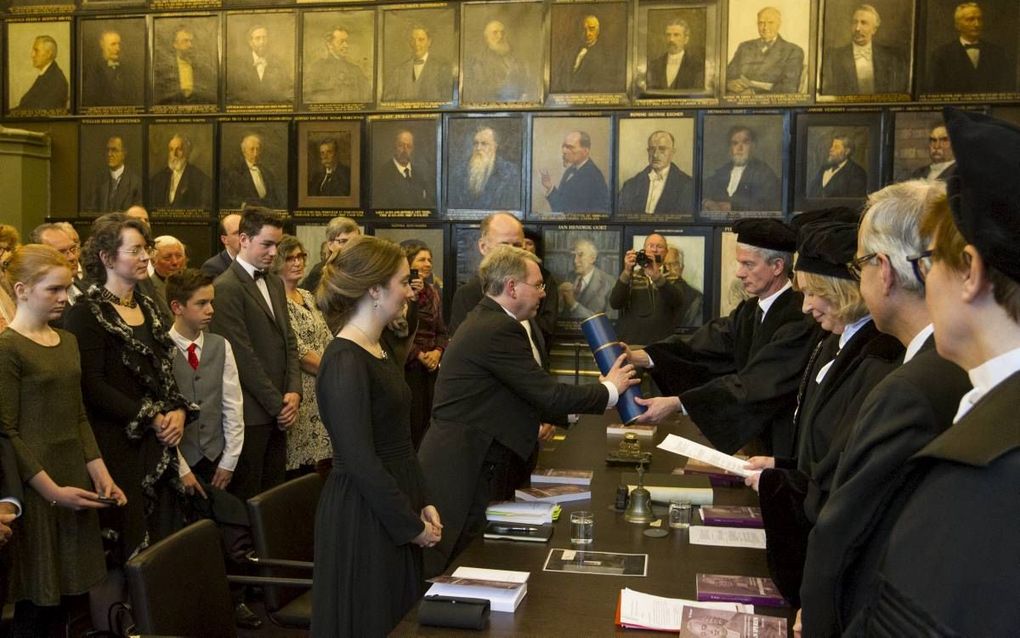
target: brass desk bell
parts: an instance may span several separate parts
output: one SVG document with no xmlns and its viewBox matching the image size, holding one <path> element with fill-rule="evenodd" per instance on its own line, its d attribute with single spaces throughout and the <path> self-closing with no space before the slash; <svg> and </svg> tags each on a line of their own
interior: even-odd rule
<svg viewBox="0 0 1020 638">
<path fill-rule="evenodd" d="M 650 492 L 643 486 L 644 464 L 640 463 L 637 468 L 638 476 L 638 485 L 631 491 L 627 508 L 624 514 L 625 520 L 631 523 L 642 524 L 647 524 L 652 522 L 655 518 L 653 514 L 651 498 Z"/>
</svg>

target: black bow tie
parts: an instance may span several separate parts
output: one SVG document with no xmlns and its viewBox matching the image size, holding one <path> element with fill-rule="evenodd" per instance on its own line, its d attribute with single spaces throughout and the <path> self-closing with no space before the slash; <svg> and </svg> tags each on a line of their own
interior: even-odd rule
<svg viewBox="0 0 1020 638">
<path fill-rule="evenodd" d="M 254 269 L 253 274 L 253 279 L 256 281 L 266 276 L 266 272 L 263 270 Z"/>
</svg>

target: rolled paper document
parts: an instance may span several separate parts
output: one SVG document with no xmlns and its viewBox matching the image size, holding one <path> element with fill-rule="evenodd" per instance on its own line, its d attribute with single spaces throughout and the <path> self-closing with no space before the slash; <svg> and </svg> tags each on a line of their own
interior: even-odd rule
<svg viewBox="0 0 1020 638">
<path fill-rule="evenodd" d="M 612 367 L 615 361 L 624 351 L 607 316 L 603 313 L 598 313 L 581 322 L 581 327 L 598 366 L 604 376 Z M 637 386 L 632 386 L 620 394 L 616 408 L 624 424 L 630 424 L 646 411 L 644 407 L 637 404 L 635 399 L 640 396 Z"/>
</svg>

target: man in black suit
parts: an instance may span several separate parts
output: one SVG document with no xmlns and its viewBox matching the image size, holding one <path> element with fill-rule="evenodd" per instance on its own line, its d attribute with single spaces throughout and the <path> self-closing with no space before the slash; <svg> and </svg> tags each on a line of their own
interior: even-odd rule
<svg viewBox="0 0 1020 638">
<path fill-rule="evenodd" d="M 796 232 L 776 219 L 742 219 L 733 226 L 737 234 L 737 275 L 750 298 L 742 302 L 728 316 L 715 319 L 701 327 L 688 341 L 673 337 L 630 353 L 630 361 L 649 370 L 665 396 L 637 400 L 648 408 L 640 421 L 656 423 L 676 412 L 686 413 L 718 450 L 732 454 L 747 444 L 751 453 L 762 451 L 771 456 L 794 455 L 796 433 L 792 425 L 798 388 L 809 359 L 823 333 L 812 317 L 802 314 L 803 295 L 791 288 L 792 253 L 796 246 Z"/>
<path fill-rule="evenodd" d="M 730 161 L 724 164 L 707 179 L 704 186 L 703 209 L 710 211 L 766 211 L 779 210 L 781 206 L 780 180 L 772 169 L 761 160 L 753 156 L 756 140 L 756 135 L 753 129 L 743 125 L 735 125 L 728 131 Z"/>
<path fill-rule="evenodd" d="M 128 155 L 123 137 L 114 134 L 106 142 L 106 167 L 95 176 L 86 206 L 90 212 L 122 212 L 134 205 L 142 205 L 142 183 L 139 175 L 124 163 Z"/>
<path fill-rule="evenodd" d="M 289 321 L 286 297 L 282 279 L 268 271 L 276 254 L 277 246 L 283 235 L 283 219 L 265 208 L 251 206 L 242 213 L 239 230 L 240 248 L 237 257 L 230 267 L 215 280 L 216 310 L 210 329 L 228 339 L 235 355 L 242 389 L 245 427 L 244 444 L 230 489 L 240 497 L 246 499 L 284 482 L 286 454 L 286 430 L 295 422 L 301 398 L 301 375 L 295 337 Z"/>
<path fill-rule="evenodd" d="M 473 137 L 472 152 L 467 165 L 451 173 L 451 185 L 449 197 L 449 207 L 454 208 L 489 210 L 499 209 L 510 210 L 521 210 L 521 174 L 517 166 L 498 155 L 500 140 L 495 130 L 489 126 L 478 127 Z"/>
<path fill-rule="evenodd" d="M 294 93 L 293 68 L 286 68 L 282 60 L 271 55 L 269 29 L 261 24 L 254 24 L 247 32 L 247 48 L 242 56 L 235 58 L 228 66 L 228 79 L 227 90 L 229 103 L 250 104 L 292 102 Z"/>
<path fill-rule="evenodd" d="M 928 145 L 930 164 L 921 167 L 911 172 L 909 176 L 910 179 L 919 179 L 947 181 L 955 172 L 955 158 L 949 136 L 945 124 L 940 121 L 932 125 L 929 132 Z"/>
<path fill-rule="evenodd" d="M 667 23 L 664 34 L 667 50 L 662 56 L 648 62 L 647 85 L 649 89 L 683 90 L 688 89 L 703 89 L 705 85 L 705 61 L 703 52 L 691 50 L 687 48 L 690 38 L 690 27 L 684 19 L 674 18 Z"/>
<path fill-rule="evenodd" d="M 239 251 L 239 227 L 241 215 L 233 213 L 225 216 L 220 220 L 220 241 L 224 249 L 212 256 L 201 265 L 202 272 L 215 278 L 229 268 Z"/>
<path fill-rule="evenodd" d="M 217 73 L 195 51 L 193 30 L 182 24 L 175 31 L 172 43 L 172 51 L 157 51 L 154 66 L 154 99 L 157 104 L 208 104 L 217 102 Z"/>
<path fill-rule="evenodd" d="M 143 101 L 143 91 L 140 67 L 123 55 L 121 45 L 122 39 L 120 33 L 112 29 L 102 30 L 99 40 L 100 56 L 92 64 L 85 67 L 82 83 L 83 97 L 82 102 L 84 106 L 117 106 L 140 105 Z"/>
<path fill-rule="evenodd" d="M 871 5 L 861 5 L 854 10 L 852 17 L 852 43 L 845 46 L 826 50 L 823 65 L 821 94 L 835 95 L 900 93 L 909 91 L 909 82 L 907 62 L 899 49 L 875 43 L 874 38 L 881 23 L 879 12 Z"/>
<path fill-rule="evenodd" d="M 241 208 L 247 205 L 254 205 L 277 209 L 283 208 L 285 204 L 283 191 L 273 172 L 261 162 L 263 145 L 262 137 L 255 133 L 249 133 L 242 138 L 240 146 L 243 160 L 224 172 L 223 177 L 221 205 L 225 208 Z"/>
<path fill-rule="evenodd" d="M 982 39 L 983 29 L 983 13 L 977 2 L 964 2 L 957 6 L 954 12 L 954 25 L 959 37 L 936 48 L 931 57 L 928 69 L 928 90 L 933 93 L 970 93 L 975 92 L 990 93 L 1016 90 L 1016 59 L 1009 57 L 1002 47 Z"/>
<path fill-rule="evenodd" d="M 647 146 L 649 165 L 636 175 L 625 181 L 620 191 L 617 210 L 624 213 L 644 213 L 648 214 L 690 212 L 693 198 L 693 179 L 672 162 L 675 152 L 675 139 L 671 133 L 662 130 L 654 132 L 649 136 Z"/>
<path fill-rule="evenodd" d="M 861 551 L 863 542 L 873 533 L 885 505 L 901 483 L 908 459 L 951 425 L 962 395 L 972 387 L 962 368 L 940 356 L 936 350 L 930 315 L 924 301 L 924 284 L 912 271 L 909 259 L 927 249 L 929 238 L 920 236 L 918 226 L 929 201 L 945 196 L 943 183 L 913 181 L 889 186 L 869 196 L 868 208 L 862 218 L 858 238 L 856 267 L 862 296 L 878 330 L 896 337 L 906 349 L 903 365 L 877 384 L 865 399 L 842 452 L 830 489 L 830 494 L 811 532 L 800 593 L 806 635 L 838 635 L 861 604 L 854 583 L 865 583 L 873 576 L 868 567 L 876 557 Z"/>
<path fill-rule="evenodd" d="M 808 186 L 807 196 L 812 198 L 853 197 L 864 197 L 867 192 L 867 174 L 863 167 L 856 163 L 852 157 L 855 150 L 855 144 L 850 136 L 836 135 L 832 139 L 828 153 L 828 158 L 815 177 Z"/>
<path fill-rule="evenodd" d="M 307 192 L 308 196 L 327 197 L 349 196 L 351 192 L 350 173 L 350 167 L 340 162 L 338 155 L 338 143 L 336 139 L 331 138 L 321 141 L 318 146 L 320 161 L 320 166 L 309 178 L 307 184 Z"/>
<path fill-rule="evenodd" d="M 606 180 L 603 173 L 590 158 L 591 140 L 590 135 L 584 131 L 570 131 L 564 138 L 561 147 L 563 165 L 566 169 L 558 186 L 554 185 L 551 176 L 547 170 L 540 170 L 541 183 L 552 212 L 610 212 L 610 199 Z"/>
<path fill-rule="evenodd" d="M 68 106 L 69 87 L 68 82 L 64 73 L 57 64 L 56 59 L 58 49 L 56 41 L 50 35 L 40 35 L 35 38 L 32 50 L 32 63 L 38 74 L 31 87 L 21 98 L 16 109 L 37 110 L 51 109 L 60 110 L 66 110 Z"/>
<path fill-rule="evenodd" d="M 545 292 L 537 258 L 523 249 L 499 245 L 488 253 L 480 266 L 480 277 L 486 296 L 473 310 L 446 351 L 436 385 L 431 424 L 418 454 L 425 477 L 443 515 L 444 535 L 435 552 L 427 557 L 426 574 L 436 574 L 478 535 L 485 520 L 484 511 L 492 496 L 506 494 L 514 459 L 525 460 L 532 454 L 537 440 L 537 423 L 570 413 L 599 414 L 615 404 L 620 393 L 635 383 L 633 368 L 618 361 L 600 384 L 578 385 L 557 383 L 540 365 L 540 356 L 524 325 L 535 316 Z"/>
<path fill-rule="evenodd" d="M 310 65 L 306 76 L 304 102 L 309 103 L 355 103 L 372 101 L 372 83 L 361 68 L 348 59 L 350 33 L 346 27 L 337 24 L 325 36 L 325 54 Z"/>
<path fill-rule="evenodd" d="M 202 170 L 189 162 L 192 146 L 190 139 L 180 134 L 176 134 L 168 141 L 168 155 L 167 164 L 150 178 L 149 189 L 150 206 L 156 209 L 209 209 L 211 205 L 211 180 Z"/>
<path fill-rule="evenodd" d="M 453 79 L 450 62 L 431 53 L 432 39 L 429 28 L 417 23 L 410 30 L 408 42 L 410 48 L 411 56 L 389 70 L 384 85 L 383 101 L 446 102 L 452 98 Z"/>
<path fill-rule="evenodd" d="M 553 76 L 551 91 L 556 92 L 624 92 L 626 81 L 625 73 L 626 53 L 622 47 L 614 51 L 601 37 L 601 26 L 599 18 L 594 15 L 587 15 L 582 19 L 581 28 L 582 42 L 563 57 L 556 68 L 558 72 Z"/>
<path fill-rule="evenodd" d="M 372 207 L 377 208 L 413 209 L 420 208 L 429 208 L 435 206 L 435 198 L 432 177 L 425 175 L 421 165 L 413 161 L 414 157 L 415 142 L 413 133 L 406 129 L 398 131 L 394 139 L 392 156 L 382 164 L 375 168 L 372 181 Z"/>
</svg>

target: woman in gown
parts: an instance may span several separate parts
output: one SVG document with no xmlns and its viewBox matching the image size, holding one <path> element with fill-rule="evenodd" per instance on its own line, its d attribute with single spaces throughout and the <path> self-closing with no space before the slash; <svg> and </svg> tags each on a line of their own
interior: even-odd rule
<svg viewBox="0 0 1020 638">
<path fill-rule="evenodd" d="M 66 259 L 51 247 L 30 244 L 14 251 L 8 273 L 18 310 L 8 328 L 0 336 L 0 428 L 14 449 L 17 466 L 4 470 L 19 474 L 25 486 L 22 516 L 8 551 L 13 560 L 10 573 L 10 601 L 15 602 L 14 637 L 65 635 L 64 597 L 85 593 L 103 580 L 106 570 L 96 510 L 126 504 L 126 498 L 107 470 L 85 413 L 80 384 L 81 374 L 77 341 L 72 334 L 52 328 L 48 323 L 62 316 L 72 278 Z M 108 497 L 112 502 L 98 500 Z"/>
<path fill-rule="evenodd" d="M 422 595 L 421 548 L 435 545 L 441 538 L 440 516 L 426 497 L 425 482 L 411 442 L 409 416 L 410 391 L 403 379 L 400 363 L 380 345 L 380 337 L 388 322 L 399 316 L 412 296 L 407 261 L 398 245 L 373 237 L 360 237 L 353 240 L 325 265 L 317 299 L 331 329 L 341 328 L 323 356 L 316 385 L 319 409 L 334 448 L 334 464 L 320 500 L 316 518 L 312 635 L 327 638 L 349 636 L 370 638 L 387 635 Z"/>
</svg>

